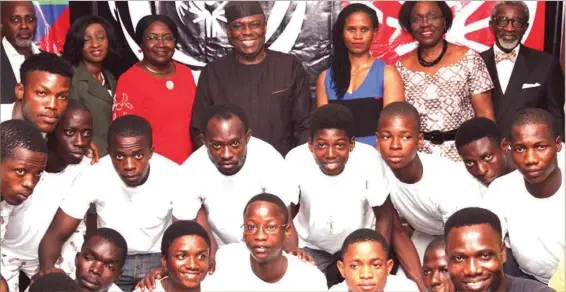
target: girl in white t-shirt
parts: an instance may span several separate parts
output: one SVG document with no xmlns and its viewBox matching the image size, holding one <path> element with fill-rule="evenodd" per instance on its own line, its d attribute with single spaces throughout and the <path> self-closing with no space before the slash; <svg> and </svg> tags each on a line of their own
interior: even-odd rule
<svg viewBox="0 0 566 292">
<path fill-rule="evenodd" d="M 167 269 L 169 275 L 161 279 L 155 280 L 155 285 L 147 289 L 151 291 L 202 291 L 201 282 L 205 279 L 210 267 L 210 249 L 211 243 L 209 235 L 203 227 L 194 221 L 177 221 L 168 227 L 164 233 L 161 245 L 161 261 L 163 266 Z M 146 291 L 138 286 L 135 291 Z"/>
</svg>

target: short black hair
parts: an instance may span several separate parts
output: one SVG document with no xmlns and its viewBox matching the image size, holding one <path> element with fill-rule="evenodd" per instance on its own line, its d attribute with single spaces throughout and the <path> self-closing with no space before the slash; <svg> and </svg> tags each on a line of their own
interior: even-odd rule
<svg viewBox="0 0 566 292">
<path fill-rule="evenodd" d="M 110 124 L 108 132 L 108 142 L 111 146 L 111 140 L 116 137 L 138 137 L 143 136 L 147 141 L 149 146 L 152 147 L 152 128 L 148 121 L 144 118 L 136 115 L 125 115 L 116 119 Z"/>
<path fill-rule="evenodd" d="M 468 207 L 460 210 L 451 215 L 445 224 L 444 229 L 444 235 L 446 240 L 449 233 L 453 228 L 457 228 L 466 226 L 470 226 L 486 224 L 490 225 L 493 230 L 499 235 L 499 239 L 502 240 L 502 229 L 500 220 L 498 216 L 490 210 L 478 207 Z"/>
<path fill-rule="evenodd" d="M 30 292 L 43 292 L 47 291 L 54 292 L 75 292 L 80 290 L 78 283 L 66 274 L 62 272 L 52 272 L 38 277 L 36 281 L 32 283 L 29 289 Z"/>
<path fill-rule="evenodd" d="M 558 130 L 557 123 L 553 116 L 547 111 L 543 109 L 537 108 L 526 108 L 519 110 L 516 114 L 513 122 L 508 130 L 508 138 L 511 139 L 512 129 L 517 126 L 532 125 L 546 125 L 549 129 L 551 135 L 555 138 L 559 136 Z"/>
<path fill-rule="evenodd" d="M 239 106 L 235 104 L 230 104 L 219 104 L 211 106 L 206 112 L 204 120 L 201 121 L 202 125 L 203 133 L 205 133 L 209 123 L 211 119 L 225 120 L 229 120 L 234 117 L 236 117 L 240 119 L 244 127 L 244 132 L 248 132 L 249 128 L 248 118 L 244 110 Z"/>
<path fill-rule="evenodd" d="M 502 140 L 502 136 L 498 126 L 495 122 L 487 118 L 483 117 L 476 117 L 462 123 L 457 132 L 455 136 L 455 144 L 458 151 L 460 151 L 460 148 L 472 142 L 479 140 L 483 138 L 487 138 L 495 142 L 499 145 Z"/>
<path fill-rule="evenodd" d="M 378 124 L 378 128 L 382 121 L 382 120 L 392 118 L 399 117 L 406 118 L 410 118 L 414 119 L 417 127 L 417 132 L 420 132 L 421 127 L 420 122 L 420 116 L 418 112 L 414 106 L 407 102 L 401 101 L 397 101 L 391 103 L 384 107 L 379 116 Z"/>
<path fill-rule="evenodd" d="M 425 254 L 434 250 L 439 249 L 445 249 L 446 243 L 444 236 L 436 236 L 428 245 L 425 251 Z"/>
<path fill-rule="evenodd" d="M 144 33 L 154 22 L 159 21 L 163 23 L 167 26 L 174 36 L 175 40 L 179 40 L 179 34 L 177 26 L 174 22 L 169 16 L 163 15 L 146 15 L 140 19 L 136 26 L 135 35 L 135 40 L 140 46 L 143 42 Z"/>
<path fill-rule="evenodd" d="M 256 195 L 249 200 L 244 209 L 244 217 L 248 208 L 252 203 L 257 202 L 266 202 L 274 204 L 278 207 L 279 211 L 283 214 L 284 222 L 287 223 L 289 219 L 289 215 L 288 212 L 287 207 L 285 204 L 278 196 L 264 192 L 260 194 Z"/>
<path fill-rule="evenodd" d="M 60 57 L 55 54 L 44 52 L 38 53 L 40 54 L 35 54 L 27 58 L 22 64 L 20 68 L 20 81 L 24 85 L 26 81 L 27 74 L 34 71 L 41 71 L 59 75 L 72 79 L 74 72 L 72 67 L 70 63 L 64 59 Z"/>
<path fill-rule="evenodd" d="M 92 113 L 85 104 L 80 101 L 73 99 L 69 99 L 68 102 L 65 112 L 66 113 L 71 112 L 77 110 L 81 110 L 86 112 L 92 115 Z"/>
<path fill-rule="evenodd" d="M 332 104 L 327 104 L 315 110 L 312 115 L 310 123 L 309 132 L 310 138 L 313 139 L 316 133 L 321 130 L 328 129 L 334 129 L 343 130 L 347 135 L 350 138 L 354 137 L 354 120 L 353 115 L 349 109 L 341 104 L 331 103 Z"/>
<path fill-rule="evenodd" d="M 110 228 L 98 228 L 91 234 L 85 240 L 81 249 L 84 248 L 89 241 L 90 240 L 95 237 L 101 238 L 110 243 L 114 245 L 119 249 L 121 253 L 120 266 L 122 267 L 125 263 L 128 252 L 127 242 L 121 234 L 115 230 Z"/>
<path fill-rule="evenodd" d="M 209 235 L 205 229 L 201 225 L 195 221 L 182 220 L 172 223 L 164 232 L 161 244 L 161 255 L 167 258 L 169 255 L 168 251 L 170 247 L 176 239 L 185 236 L 198 236 L 204 239 L 208 246 L 211 247 L 211 240 Z"/>
<path fill-rule="evenodd" d="M 384 237 L 379 233 L 371 229 L 363 228 L 354 231 L 347 236 L 341 248 L 340 253 L 340 259 L 343 260 L 346 253 L 350 245 L 355 243 L 371 241 L 376 242 L 381 245 L 387 255 L 389 254 L 389 247 Z"/>
<path fill-rule="evenodd" d="M 108 40 L 108 53 L 105 62 L 110 59 L 118 60 L 120 55 L 120 43 L 114 28 L 106 19 L 95 15 L 86 15 L 78 18 L 73 22 L 67 33 L 63 49 L 62 57 L 70 62 L 72 65 L 76 66 L 82 61 L 82 54 L 85 43 L 85 32 L 88 27 L 93 24 L 100 24 L 105 30 Z"/>
<path fill-rule="evenodd" d="M 6 120 L 0 124 L 1 157 L 0 158 L 2 160 L 13 156 L 17 148 L 22 148 L 31 151 L 47 154 L 48 150 L 46 141 L 39 129 L 38 129 L 31 123 L 27 121 L 18 119 Z"/>
<path fill-rule="evenodd" d="M 402 29 L 412 34 L 411 23 L 411 14 L 415 5 L 419 3 L 425 1 L 405 1 L 401 6 L 399 13 L 399 23 Z M 451 28 L 453 21 L 453 14 L 448 4 L 444 1 L 433 1 L 440 9 L 445 22 L 445 33 Z"/>
</svg>

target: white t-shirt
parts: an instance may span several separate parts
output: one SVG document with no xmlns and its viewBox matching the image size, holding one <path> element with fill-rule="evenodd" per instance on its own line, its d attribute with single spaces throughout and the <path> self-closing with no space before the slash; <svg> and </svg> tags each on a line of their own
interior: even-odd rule
<svg viewBox="0 0 566 292">
<path fill-rule="evenodd" d="M 108 292 L 122 292 L 123 290 L 119 288 L 120 287 L 115 284 L 113 282 L 112 284 L 107 291 Z"/>
<path fill-rule="evenodd" d="M 216 256 L 216 270 L 214 274 L 208 277 L 205 281 L 207 291 L 327 291 L 326 277 L 312 264 L 306 263 L 294 256 L 283 253 L 288 261 L 288 266 L 285 274 L 277 283 L 267 283 L 257 277 L 252 270 L 250 260 L 250 253 L 245 244 L 246 243 L 236 243 L 225 245 L 218 249 Z"/>
<path fill-rule="evenodd" d="M 77 176 L 90 166 L 90 159 L 83 159 L 79 164 L 69 165 L 62 171 L 58 173 L 52 173 L 44 172 L 36 186 L 33 193 L 25 202 L 18 206 L 14 206 L 8 217 L 8 223 L 6 227 L 6 232 L 2 242 L 2 248 L 6 248 L 23 259 L 37 259 L 38 255 L 38 247 L 40 242 L 48 228 L 56 212 L 64 197 L 68 192 Z M 76 232 L 84 234 L 86 227 L 82 220 Z M 79 219 L 83 219 L 84 215 Z"/>
<path fill-rule="evenodd" d="M 13 111 L 15 103 L 12 103 L 8 104 L 1 104 L 0 107 L 0 122 L 3 122 L 12 119 Z"/>
<path fill-rule="evenodd" d="M 129 187 L 123 182 L 114 168 L 110 156 L 105 156 L 96 164 L 81 173 L 77 178 L 71 189 L 69 194 L 62 203 L 60 207 L 68 215 L 81 220 L 93 202 L 96 206 L 99 227 L 111 228 L 119 232 L 125 239 L 128 245 L 128 254 L 160 253 L 162 234 L 172 221 L 172 215 L 178 218 L 189 218 L 189 212 L 195 209 L 198 202 L 184 200 L 182 204 L 178 203 L 180 197 L 187 196 L 186 186 L 182 182 L 186 180 L 180 176 L 179 166 L 161 155 L 154 153 L 150 161 L 150 170 L 149 177 L 143 185 L 136 187 Z"/>
<path fill-rule="evenodd" d="M 187 194 L 192 194 L 181 199 L 191 201 L 185 204 L 189 209 L 186 217 L 175 217 L 183 220 L 194 219 L 200 207 L 200 201 L 205 206 L 208 212 L 208 220 L 219 245 L 238 242 L 242 241 L 243 212 L 246 205 L 251 198 L 263 192 L 274 194 L 281 198 L 286 205 L 290 205 L 287 188 L 285 181 L 286 174 L 282 171 L 284 163 L 283 157 L 269 144 L 259 139 L 251 137 L 247 145 L 247 156 L 244 164 L 240 171 L 230 177 L 220 173 L 208 156 L 207 148 L 203 146 L 193 153 L 182 165 L 182 171 L 184 179 L 189 181 Z M 198 205 L 192 203 L 196 200 Z"/>
<path fill-rule="evenodd" d="M 387 277 L 386 284 L 384 288 L 384 292 L 418 292 L 419 290 L 417 285 L 412 281 L 402 276 L 388 275 Z M 346 281 L 344 281 L 331 287 L 328 291 L 339 292 L 348 292 L 349 290 Z"/>
<path fill-rule="evenodd" d="M 547 283 L 558 266 L 560 259 L 564 256 L 566 219 L 565 214 L 565 171 L 562 171 L 562 184 L 556 193 L 550 197 L 541 199 L 533 197 L 527 190 L 522 174 L 517 170 L 492 181 L 484 198 L 487 207 L 499 215 L 501 220 L 503 233 L 508 232 L 509 242 L 515 258 L 520 267 L 524 272 L 533 276 L 542 282 Z"/>
<path fill-rule="evenodd" d="M 388 173 L 391 187 L 390 191 L 391 201 L 396 209 L 414 229 L 426 234 L 435 236 L 444 234 L 444 224 L 453 213 L 465 207 L 478 206 L 481 202 L 481 195 L 480 190 L 474 178 L 467 173 L 465 169 L 456 163 L 440 156 L 423 153 L 417 153 L 423 165 L 423 176 L 417 183 L 407 184 L 399 181 L 389 168 Z"/>
<path fill-rule="evenodd" d="M 342 173 L 336 176 L 328 176 L 321 171 L 309 149 L 307 144 L 297 146 L 288 153 L 285 159 L 287 174 L 293 193 L 293 204 L 300 203 L 300 208 L 294 222 L 300 241 L 299 245 L 335 254 L 340 249 L 345 238 L 352 232 L 360 228 L 371 228 L 376 219 L 371 208 L 383 204 L 387 197 L 387 184 L 383 162 L 378 152 L 371 146 L 358 142 L 351 153 Z"/>
</svg>

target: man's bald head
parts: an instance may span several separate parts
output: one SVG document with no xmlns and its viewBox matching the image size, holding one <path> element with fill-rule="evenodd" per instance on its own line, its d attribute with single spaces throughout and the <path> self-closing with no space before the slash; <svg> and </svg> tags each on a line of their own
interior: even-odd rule
<svg viewBox="0 0 566 292">
<path fill-rule="evenodd" d="M 33 5 L 31 1 L 8 1 L 4 2 L 1 2 L 1 11 L 2 37 L 5 37 L 19 53 L 22 50 L 29 49 L 36 33 L 37 23 L 37 19 Z"/>
</svg>

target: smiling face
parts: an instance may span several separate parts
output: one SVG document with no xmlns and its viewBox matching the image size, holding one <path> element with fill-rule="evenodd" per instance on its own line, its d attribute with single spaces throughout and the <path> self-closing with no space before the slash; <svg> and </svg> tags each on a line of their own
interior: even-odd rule
<svg viewBox="0 0 566 292">
<path fill-rule="evenodd" d="M 109 45 L 108 37 L 104 28 L 100 23 L 93 23 L 88 26 L 85 31 L 84 40 L 84 44 L 82 54 L 82 58 L 86 61 L 92 63 L 102 63 L 108 55 Z"/>
<path fill-rule="evenodd" d="M 377 134 L 377 140 L 382 157 L 388 166 L 393 170 L 405 168 L 411 162 L 415 159 L 419 145 L 423 145 L 424 139 L 423 134 L 419 133 L 417 123 L 420 122 L 411 117 L 394 116 L 380 119 Z"/>
<path fill-rule="evenodd" d="M 251 59 L 259 55 L 263 51 L 266 33 L 266 22 L 264 14 L 257 14 L 236 19 L 228 25 L 229 39 L 237 55 L 246 59 Z"/>
<path fill-rule="evenodd" d="M 243 166 L 245 162 L 247 153 L 247 144 L 251 136 L 251 131 L 246 131 L 242 122 L 238 117 L 234 116 L 227 120 L 214 118 L 209 121 L 207 126 L 205 135 L 201 137 L 203 143 L 207 148 L 209 157 L 220 173 L 228 176 L 236 174 Z"/>
<path fill-rule="evenodd" d="M 459 148 L 459 152 L 468 172 L 485 185 L 489 185 L 494 180 L 504 174 L 506 167 L 506 160 L 505 151 L 499 143 L 487 137 L 485 137 L 471 142 Z"/>
<path fill-rule="evenodd" d="M 445 26 L 446 24 L 439 6 L 433 1 L 419 1 L 413 8 L 410 15 L 411 29 L 414 38 L 422 47 L 430 47 L 436 45 L 441 41 L 445 31 Z"/>
<path fill-rule="evenodd" d="M 65 113 L 59 122 L 54 132 L 55 145 L 57 145 L 56 152 L 59 157 L 69 164 L 77 164 L 82 160 L 87 151 L 92 140 L 92 115 L 87 111 L 80 109 L 73 109 L 75 110 L 65 112 Z"/>
<path fill-rule="evenodd" d="M 77 255 L 75 259 L 76 271 L 76 279 L 82 291 L 103 291 L 109 288 L 118 278 L 122 271 L 122 260 L 123 256 L 119 247 L 103 238 L 94 236 L 86 241 L 82 249 Z"/>
<path fill-rule="evenodd" d="M 22 148 L 15 148 L 12 157 L 6 157 L 1 160 L 1 195 L 4 200 L 11 205 L 20 205 L 31 195 L 43 172 L 46 166 L 47 158 L 47 154 Z"/>
<path fill-rule="evenodd" d="M 519 125 L 512 128 L 510 143 L 511 147 L 511 155 L 518 169 L 527 181 L 532 184 L 544 183 L 553 172 L 558 170 L 557 161 L 556 157 L 562 146 L 560 137 L 555 137 L 547 125 L 541 124 L 533 124 L 529 125 Z"/>
<path fill-rule="evenodd" d="M 66 109 L 71 88 L 71 79 L 64 76 L 43 71 L 32 71 L 27 73 L 23 82 L 16 85 L 16 99 L 22 103 L 22 114 L 26 120 L 34 124 L 42 133 L 51 133 L 55 128 L 58 121 Z"/>
<path fill-rule="evenodd" d="M 27 49 L 31 46 L 34 37 L 36 33 L 37 23 L 37 19 L 31 1 L 12 1 L 8 2 L 2 3 L 2 12 L 1 22 L 2 36 L 6 38 L 14 47 L 16 50 Z"/>
<path fill-rule="evenodd" d="M 253 259 L 260 263 L 265 263 L 273 261 L 282 255 L 283 245 L 284 240 L 290 235 L 290 226 L 286 226 L 285 215 L 281 211 L 279 207 L 273 203 L 261 201 L 257 201 L 250 204 L 245 211 L 244 216 L 244 239 Z"/>
<path fill-rule="evenodd" d="M 423 269 L 424 283 L 429 292 L 454 292 L 454 287 L 450 278 L 448 267 L 447 258 L 444 245 L 428 250 L 427 251 L 424 256 L 423 265 Z"/>
<path fill-rule="evenodd" d="M 174 35 L 167 25 L 160 21 L 155 21 L 145 30 L 141 47 L 146 61 L 156 66 L 163 66 L 168 64 L 171 60 L 175 50 L 176 41 Z"/>
<path fill-rule="evenodd" d="M 347 133 L 343 130 L 335 129 L 323 129 L 316 132 L 313 138 L 308 140 L 308 146 L 317 164 L 323 173 L 330 176 L 334 176 L 340 174 L 344 169 L 348 160 L 350 152 L 354 149 L 355 141 L 353 137 L 348 137 Z"/>
<path fill-rule="evenodd" d="M 503 269 L 503 265 L 506 260 L 506 251 L 500 235 L 488 224 L 477 224 L 479 225 L 457 227 L 450 230 L 447 236 L 446 249 L 450 276 L 455 286 L 458 291 L 481 292 L 495 291 L 501 285 L 501 280 L 504 276 Z"/>
<path fill-rule="evenodd" d="M 184 289 L 194 289 L 199 287 L 201 282 L 205 279 L 210 265 L 210 248 L 206 242 L 202 237 L 195 235 L 185 235 L 175 239 L 169 247 L 167 257 L 162 256 L 162 265 L 166 267 L 169 272 L 169 278 L 172 283 L 181 290 Z"/>
<path fill-rule="evenodd" d="M 369 52 L 374 36 L 377 31 L 378 30 L 373 28 L 373 24 L 369 15 L 364 12 L 356 12 L 351 14 L 347 17 L 344 25 L 343 36 L 346 47 L 351 54 L 360 55 Z"/>
<path fill-rule="evenodd" d="M 490 26 L 496 39 L 495 43 L 502 51 L 510 51 L 519 45 L 528 27 L 527 19 L 521 6 L 519 5 L 499 5 L 494 18 L 490 20 Z M 514 20 L 505 23 L 504 18 Z"/>
<path fill-rule="evenodd" d="M 130 137 L 126 137 L 116 136 L 111 139 L 109 147 L 112 163 L 115 169 L 124 183 L 130 187 L 135 187 L 141 185 L 147 178 L 149 174 L 149 162 L 153 153 L 153 147 L 149 143 L 146 138 L 142 136 Z"/>
<path fill-rule="evenodd" d="M 391 270 L 393 265 L 393 261 L 387 258 L 387 254 L 382 245 L 375 241 L 363 241 L 350 244 L 342 260 L 337 263 L 339 271 L 344 278 L 348 286 L 349 291 L 354 292 L 372 292 L 383 291 L 386 285 L 387 277 Z"/>
</svg>

